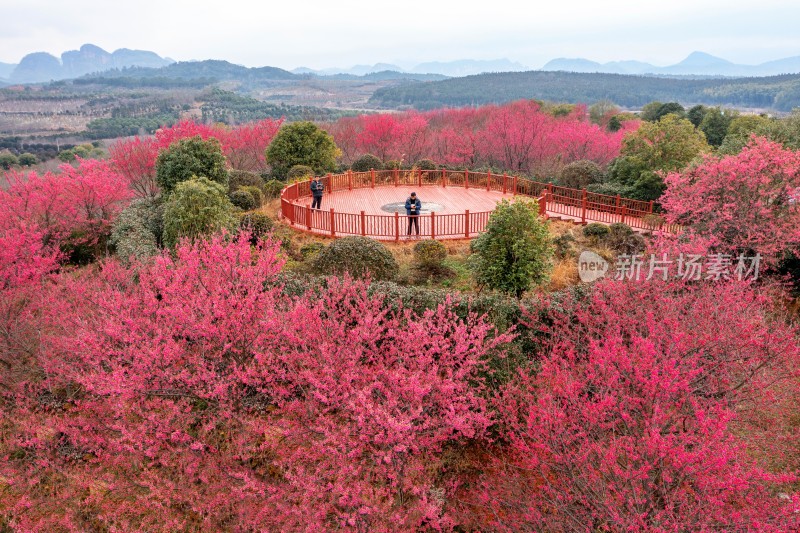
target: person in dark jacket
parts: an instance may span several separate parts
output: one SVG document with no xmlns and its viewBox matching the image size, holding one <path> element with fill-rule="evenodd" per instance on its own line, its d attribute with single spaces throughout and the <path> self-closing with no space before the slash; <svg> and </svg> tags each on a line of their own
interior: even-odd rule
<svg viewBox="0 0 800 533">
<path fill-rule="evenodd" d="M 419 217 L 422 207 L 421 201 L 417 197 L 415 192 L 411 192 L 405 203 L 405 207 L 408 217 L 408 226 L 407 233 L 410 237 L 412 230 L 412 225 L 415 229 L 418 237 L 420 232 L 419 227 Z"/>
<path fill-rule="evenodd" d="M 321 203 L 324 191 L 324 185 L 321 181 L 319 176 L 315 176 L 312 180 L 310 185 L 310 189 L 312 193 L 313 198 L 311 208 L 314 209 L 321 209 Z"/>
</svg>

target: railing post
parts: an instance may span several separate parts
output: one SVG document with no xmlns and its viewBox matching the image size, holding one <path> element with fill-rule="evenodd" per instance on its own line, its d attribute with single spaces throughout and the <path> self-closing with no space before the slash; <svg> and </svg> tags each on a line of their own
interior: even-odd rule
<svg viewBox="0 0 800 533">
<path fill-rule="evenodd" d="M 334 208 L 330 208 L 330 232 L 332 237 L 335 237 L 335 217 Z"/>
<path fill-rule="evenodd" d="M 626 206 L 624 205 L 622 205 L 621 210 L 621 223 L 625 224 L 626 212 Z"/>
<path fill-rule="evenodd" d="M 435 239 L 435 227 L 436 213 L 432 211 L 431 216 L 431 239 Z"/>
<path fill-rule="evenodd" d="M 395 211 L 395 241 L 398 242 L 399 240 L 399 213 Z"/>
<path fill-rule="evenodd" d="M 348 170 L 347 172 L 348 184 L 348 190 L 351 191 L 352 191 L 352 170 Z"/>
<path fill-rule="evenodd" d="M 616 196 L 616 205 L 615 214 L 619 215 L 620 213 L 621 197 L 618 193 Z"/>
<path fill-rule="evenodd" d="M 399 183 L 399 171 L 396 167 L 393 171 L 394 183 L 395 187 L 398 187 Z"/>
<path fill-rule="evenodd" d="M 365 230 L 365 213 L 362 209 L 362 211 L 360 211 L 360 223 L 361 235 L 364 236 L 366 235 Z"/>
<path fill-rule="evenodd" d="M 442 169 L 441 183 L 443 188 L 446 187 L 446 170 L 444 169 Z"/>
<path fill-rule="evenodd" d="M 465 174 L 464 185 L 465 189 L 469 189 L 469 171 L 467 170 L 465 170 Z"/>
<path fill-rule="evenodd" d="M 371 180 L 371 186 L 374 190 L 375 186 L 375 170 L 373 169 L 370 170 Z"/>
<path fill-rule="evenodd" d="M 652 214 L 654 209 L 654 202 L 655 201 L 651 200 L 649 202 L 649 213 Z"/>
<path fill-rule="evenodd" d="M 503 194 L 505 195 L 507 192 L 507 173 L 504 173 L 503 176 Z"/>
<path fill-rule="evenodd" d="M 539 216 L 543 218 L 547 218 L 547 200 L 548 192 L 544 190 L 544 193 L 540 199 L 539 204 Z"/>
<path fill-rule="evenodd" d="M 290 223 L 290 225 L 294 225 L 294 204 L 283 199 L 281 200 L 282 208 L 282 213 L 288 214 L 288 218 Z"/>
<path fill-rule="evenodd" d="M 312 230 L 312 210 L 310 206 L 305 206 L 306 212 L 306 225 L 308 230 Z"/>
<path fill-rule="evenodd" d="M 487 189 L 486 187 L 487 192 L 490 192 L 491 188 L 491 171 L 487 171 Z"/>
<path fill-rule="evenodd" d="M 513 193 L 511 194 L 516 195 L 517 193 L 518 179 L 517 175 L 513 176 Z"/>
<path fill-rule="evenodd" d="M 470 214 L 469 210 L 465 210 L 464 216 L 465 216 L 464 226 L 465 230 L 465 238 L 469 238 L 470 234 Z"/>
<path fill-rule="evenodd" d="M 328 173 L 326 177 L 328 190 L 328 194 L 333 192 L 333 185 L 332 174 Z"/>
<path fill-rule="evenodd" d="M 418 183 L 418 187 L 421 187 L 422 185 L 422 171 L 418 171 L 417 177 Z"/>
<path fill-rule="evenodd" d="M 582 189 L 582 207 L 581 224 L 586 224 L 587 199 L 587 193 L 586 188 Z"/>
</svg>

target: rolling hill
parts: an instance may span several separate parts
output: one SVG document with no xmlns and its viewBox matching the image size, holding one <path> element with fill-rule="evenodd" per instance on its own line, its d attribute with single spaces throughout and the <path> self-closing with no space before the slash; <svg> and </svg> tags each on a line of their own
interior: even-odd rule
<svg viewBox="0 0 800 533">
<path fill-rule="evenodd" d="M 766 109 L 778 111 L 788 111 L 800 105 L 800 74 L 765 77 L 706 79 L 623 75 L 617 74 L 530 71 L 485 74 L 425 83 L 417 83 L 378 89 L 369 100 L 371 104 L 385 108 L 410 107 L 421 109 L 431 109 L 444 106 L 465 106 L 498 103 L 527 98 L 569 103 L 590 103 L 602 100 L 609 100 L 620 106 L 636 108 L 654 100 L 679 102 L 685 104 L 725 105 L 741 108 Z"/>
</svg>

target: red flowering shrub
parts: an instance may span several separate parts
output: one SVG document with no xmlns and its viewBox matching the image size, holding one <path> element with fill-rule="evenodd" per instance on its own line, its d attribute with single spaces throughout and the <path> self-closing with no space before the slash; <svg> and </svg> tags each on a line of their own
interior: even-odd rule
<svg viewBox="0 0 800 533">
<path fill-rule="evenodd" d="M 654 531 L 757 530 L 784 531 L 798 527 L 798 499 L 789 505 L 772 491 L 795 477 L 770 474 L 759 468 L 747 451 L 757 451 L 762 445 L 733 430 L 765 423 L 756 409 L 776 401 L 775 395 L 797 387 L 800 352 L 795 330 L 773 316 L 768 300 L 742 284 L 688 286 L 679 284 L 602 282 L 583 301 L 570 299 L 542 309 L 534 324 L 552 324 L 542 329 L 542 358 L 536 373 L 522 372 L 495 400 L 503 440 L 507 442 L 484 478 L 484 490 L 472 507 L 498 531 L 557 530 L 577 531 L 618 530 Z M 789 427 L 791 415 L 785 417 L 777 426 Z M 791 449 L 770 450 L 784 454 Z"/>
</svg>

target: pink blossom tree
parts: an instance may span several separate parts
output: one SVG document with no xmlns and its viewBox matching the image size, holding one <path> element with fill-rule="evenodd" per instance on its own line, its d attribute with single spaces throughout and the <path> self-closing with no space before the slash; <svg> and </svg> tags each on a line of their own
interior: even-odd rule
<svg viewBox="0 0 800 533">
<path fill-rule="evenodd" d="M 741 253 L 760 253 L 767 264 L 774 264 L 785 251 L 797 249 L 800 240 L 800 153 L 785 149 L 780 144 L 755 136 L 740 153 L 732 156 L 706 156 L 702 164 L 684 171 L 670 173 L 664 178 L 668 188 L 661 199 L 668 221 L 684 225 L 689 231 L 709 239 L 711 247 L 719 252 L 735 256 Z"/>
<path fill-rule="evenodd" d="M 601 282 L 584 301 L 569 298 L 553 306 L 536 309 L 534 327 L 540 327 L 541 359 L 536 373 L 522 371 L 494 401 L 501 421 L 501 436 L 510 446 L 498 452 L 484 480 L 484 492 L 472 502 L 476 512 L 490 519 L 493 529 L 506 531 L 559 529 L 574 531 L 610 529 L 660 531 L 725 529 L 785 531 L 796 527 L 798 503 L 779 499 L 772 490 L 797 478 L 767 473 L 748 454 L 748 439 L 732 429 L 747 422 L 737 420 L 743 408 L 784 389 L 780 382 L 796 387 L 800 365 L 800 346 L 795 329 L 774 316 L 774 305 L 744 284 L 686 286 L 682 284 Z"/>
</svg>

